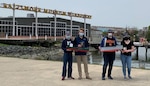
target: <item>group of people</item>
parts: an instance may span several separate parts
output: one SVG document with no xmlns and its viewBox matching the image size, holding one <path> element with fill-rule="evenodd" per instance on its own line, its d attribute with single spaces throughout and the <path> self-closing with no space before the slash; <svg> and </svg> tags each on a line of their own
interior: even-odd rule
<svg viewBox="0 0 150 86">
<path fill-rule="evenodd" d="M 67 68 L 68 70 L 68 78 L 70 79 L 74 79 L 74 77 L 72 75 L 72 61 L 73 59 L 72 54 L 73 50 L 68 48 L 68 47 L 72 47 L 85 48 L 89 47 L 88 39 L 84 36 L 84 29 L 81 28 L 79 31 L 79 32 L 78 36 L 74 39 L 74 42 L 71 38 L 71 36 L 69 32 L 66 33 L 65 38 L 62 43 L 61 49 L 62 48 L 64 52 L 63 61 L 63 67 L 62 76 L 62 80 L 65 80 Z M 87 52 L 75 51 L 75 55 L 77 62 L 79 77 L 78 79 L 81 80 L 82 78 L 82 72 L 81 65 L 82 61 L 84 65 L 84 70 L 86 78 L 87 79 L 91 79 L 89 80 L 93 79 L 89 76 L 88 67 L 87 55 L 86 57 Z M 68 64 L 68 69 L 67 66 L 67 62 Z"/>
<path fill-rule="evenodd" d="M 129 35 L 125 35 L 122 40 L 121 43 L 121 44 L 123 47 L 124 48 L 120 50 L 121 52 L 121 56 L 120 56 L 122 64 L 122 70 L 124 77 L 125 80 L 126 78 L 126 67 L 128 70 L 128 78 L 131 79 L 132 79 L 131 74 L 131 62 L 132 60 L 131 53 L 135 50 L 133 42 L 131 40 Z M 113 63 L 115 59 L 115 52 L 117 51 L 110 51 L 106 52 L 103 52 L 103 56 L 104 60 L 102 75 L 102 80 L 105 80 L 105 76 L 107 69 L 108 64 L 109 65 L 108 72 L 108 76 L 107 74 L 108 79 L 113 79 L 113 77 L 111 75 L 112 70 L 113 66 Z M 101 40 L 103 41 L 101 41 L 99 49 L 101 49 L 101 47 L 110 47 L 117 46 L 117 42 L 115 37 L 113 35 L 114 32 L 111 30 L 109 30 L 108 33 L 108 35 Z"/>
<path fill-rule="evenodd" d="M 72 47 L 85 48 L 89 47 L 88 39 L 84 36 L 84 29 L 81 28 L 79 31 L 78 36 L 73 40 L 72 41 L 71 36 L 69 32 L 66 32 L 65 38 L 62 43 L 62 45 L 61 47 L 64 52 L 63 59 L 62 77 L 62 80 L 65 80 L 66 76 L 66 73 L 69 74 L 67 75 L 68 79 L 75 79 L 72 75 L 72 65 L 73 59 L 72 52 L 75 50 L 73 50 L 67 47 Z M 125 80 L 126 78 L 126 67 L 127 65 L 128 73 L 128 78 L 131 79 L 132 79 L 131 74 L 131 63 L 132 59 L 131 54 L 134 50 L 134 45 L 132 41 L 130 40 L 130 36 L 126 35 L 127 36 L 124 36 L 122 41 L 121 44 L 123 47 L 124 48 L 118 51 L 121 51 L 121 56 L 120 56 L 122 64 L 122 69 L 124 77 Z M 102 80 L 103 80 L 107 79 L 105 77 L 107 69 L 108 64 L 109 65 L 107 77 L 112 80 L 114 78 L 111 75 L 112 70 L 113 66 L 113 63 L 115 59 L 115 52 L 117 51 L 112 51 L 108 52 L 103 52 L 103 56 L 104 62 L 102 70 Z M 91 80 L 93 79 L 89 76 L 88 67 L 87 52 L 75 51 L 75 55 L 75 57 L 77 61 L 78 72 L 79 76 L 78 79 L 81 80 L 82 78 L 82 71 L 81 64 L 83 61 L 84 66 L 84 70 L 86 78 L 87 79 Z M 101 49 L 101 47 L 112 47 L 117 45 L 117 43 L 116 39 L 113 35 L 113 31 L 109 30 L 107 36 L 103 38 L 101 42 L 100 41 L 100 45 L 99 49 Z"/>
</svg>

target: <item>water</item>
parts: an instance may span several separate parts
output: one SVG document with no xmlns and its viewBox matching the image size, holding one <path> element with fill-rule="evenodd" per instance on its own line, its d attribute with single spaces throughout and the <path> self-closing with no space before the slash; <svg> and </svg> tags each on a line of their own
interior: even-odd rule
<svg viewBox="0 0 150 86">
<path fill-rule="evenodd" d="M 145 55 L 145 51 L 146 51 L 144 47 L 139 47 L 139 53 L 138 57 L 139 55 L 139 60 L 132 60 L 132 66 L 133 68 L 137 68 L 150 69 L 150 47 L 148 50 L 147 54 L 149 62 L 145 62 L 145 58 L 146 60 Z M 103 64 L 103 59 L 102 55 L 99 51 L 95 50 L 93 50 L 91 51 L 92 59 L 92 64 Z M 122 66 L 122 64 L 120 58 L 120 52 L 116 52 L 116 58 L 114 62 L 114 66 Z M 136 57 L 136 49 L 132 54 L 132 58 L 135 59 Z"/>
</svg>

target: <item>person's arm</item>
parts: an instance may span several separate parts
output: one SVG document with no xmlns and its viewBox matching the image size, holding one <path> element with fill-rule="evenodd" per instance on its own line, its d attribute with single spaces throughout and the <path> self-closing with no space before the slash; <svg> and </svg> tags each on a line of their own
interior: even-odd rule
<svg viewBox="0 0 150 86">
<path fill-rule="evenodd" d="M 74 47 L 77 47 L 77 38 L 75 38 L 73 42 Z"/>
<path fill-rule="evenodd" d="M 101 50 L 101 47 L 104 47 L 104 42 L 106 38 L 103 38 L 100 43 L 99 50 Z"/>
<path fill-rule="evenodd" d="M 106 38 L 104 38 L 101 40 L 100 47 L 104 47 L 104 42 Z"/>
<path fill-rule="evenodd" d="M 115 46 L 118 45 L 117 42 L 116 38 L 114 37 L 115 42 Z"/>
<path fill-rule="evenodd" d="M 133 52 L 135 49 L 133 42 L 131 42 L 131 49 L 128 50 L 128 52 Z"/>
<path fill-rule="evenodd" d="M 135 49 L 133 45 L 131 48 L 132 49 L 124 50 L 124 52 L 128 53 L 129 52 L 133 52 Z"/>
<path fill-rule="evenodd" d="M 64 50 L 65 53 L 66 49 L 66 46 L 65 41 L 64 39 L 61 46 L 62 50 Z"/>
<path fill-rule="evenodd" d="M 135 49 L 134 45 L 133 47 L 132 45 L 131 49 L 128 50 L 128 52 L 133 52 Z"/>
<path fill-rule="evenodd" d="M 87 43 L 85 43 L 85 47 L 89 47 L 89 43 L 87 37 L 85 42 Z"/>
<path fill-rule="evenodd" d="M 122 40 L 121 43 L 122 47 L 124 43 L 124 40 Z M 123 48 L 121 51 L 123 53 L 125 53 Z"/>
</svg>

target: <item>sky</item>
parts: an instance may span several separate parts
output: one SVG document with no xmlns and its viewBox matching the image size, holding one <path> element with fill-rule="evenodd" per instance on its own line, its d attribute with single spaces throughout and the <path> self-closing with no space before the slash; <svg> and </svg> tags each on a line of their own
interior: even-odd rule
<svg viewBox="0 0 150 86">
<path fill-rule="evenodd" d="M 99 26 L 118 27 L 135 27 L 139 29 L 141 29 L 150 25 L 150 0 L 0 0 L 0 3 L 14 4 L 13 3 L 20 5 L 30 6 L 49 9 L 56 10 L 54 9 L 61 11 L 78 13 L 92 15 L 92 18 L 90 19 L 86 19 L 86 22 L 91 24 L 91 26 Z M 0 8 L 0 17 L 3 17 L 12 16 L 12 10 L 8 9 Z M 23 11 L 17 10 L 15 16 L 18 17 L 26 17 L 27 12 L 28 13 L 33 13 L 29 11 Z M 51 17 L 54 15 L 50 14 L 38 13 L 38 17 Z M 77 21 L 84 22 L 84 19 L 80 18 L 73 17 L 73 20 Z M 58 16 L 63 18 L 70 19 L 70 17 Z"/>
</svg>

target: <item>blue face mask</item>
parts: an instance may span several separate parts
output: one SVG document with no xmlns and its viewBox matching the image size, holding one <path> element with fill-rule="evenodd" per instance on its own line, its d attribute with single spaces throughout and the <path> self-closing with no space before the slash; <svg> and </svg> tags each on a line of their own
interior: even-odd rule
<svg viewBox="0 0 150 86">
<path fill-rule="evenodd" d="M 69 40 L 71 39 L 71 36 L 66 36 L 65 38 Z"/>
<path fill-rule="evenodd" d="M 83 37 L 84 33 L 79 33 L 79 36 L 82 37 Z"/>
</svg>

